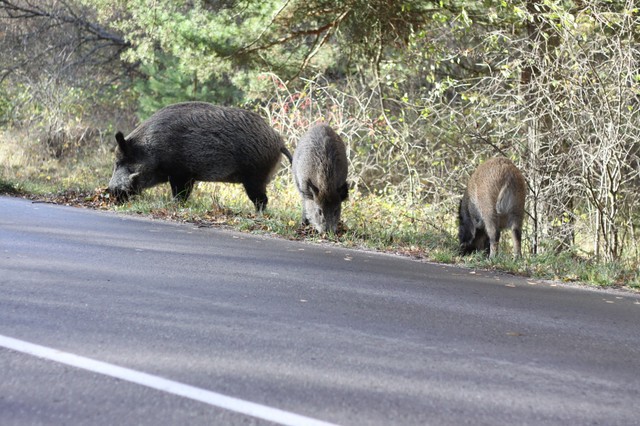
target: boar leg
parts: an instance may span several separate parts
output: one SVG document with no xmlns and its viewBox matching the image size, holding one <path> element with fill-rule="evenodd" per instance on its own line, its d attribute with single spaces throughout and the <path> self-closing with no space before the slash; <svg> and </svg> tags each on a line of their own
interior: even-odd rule
<svg viewBox="0 0 640 426">
<path fill-rule="evenodd" d="M 257 212 L 262 212 L 266 207 L 268 202 L 268 198 L 266 194 L 266 182 L 261 182 L 257 183 L 251 180 L 247 180 L 243 182 L 246 194 L 253 203 L 255 207 Z"/>
<path fill-rule="evenodd" d="M 515 226 L 512 230 L 513 252 L 515 257 L 521 257 L 522 255 L 521 250 L 521 246 L 522 232 L 520 228 Z"/>
<path fill-rule="evenodd" d="M 178 176 L 170 176 L 169 181 L 174 199 L 181 202 L 185 202 L 190 195 L 194 186 L 195 181 L 191 178 L 186 178 Z"/>
<path fill-rule="evenodd" d="M 488 256 L 490 246 L 489 242 L 489 238 L 484 228 L 475 228 L 475 234 L 473 239 L 467 247 L 464 254 L 470 254 L 475 251 L 484 251 Z"/>
<path fill-rule="evenodd" d="M 500 232 L 497 228 L 491 227 L 487 227 L 486 231 L 489 238 L 489 257 L 495 257 L 498 253 L 498 249 L 500 236 Z"/>
</svg>

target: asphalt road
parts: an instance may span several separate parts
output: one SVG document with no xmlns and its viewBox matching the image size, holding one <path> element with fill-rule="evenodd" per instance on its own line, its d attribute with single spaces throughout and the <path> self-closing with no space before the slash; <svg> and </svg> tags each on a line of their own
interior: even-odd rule
<svg viewBox="0 0 640 426">
<path fill-rule="evenodd" d="M 577 424 L 640 425 L 640 299 L 637 295 L 573 288 L 504 275 L 420 262 L 392 256 L 170 223 L 0 197 L 0 341 L 10 338 L 140 372 L 176 383 L 318 420 L 345 425 Z M 263 418 L 175 394 L 169 389 L 148 387 L 127 379 L 29 354 L 0 342 L 0 425 L 102 425 L 271 424 Z"/>
</svg>

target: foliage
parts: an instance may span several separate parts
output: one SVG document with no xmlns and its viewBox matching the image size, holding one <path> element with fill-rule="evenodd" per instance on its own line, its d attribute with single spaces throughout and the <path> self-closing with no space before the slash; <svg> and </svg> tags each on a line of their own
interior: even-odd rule
<svg viewBox="0 0 640 426">
<path fill-rule="evenodd" d="M 249 0 L 216 2 L 212 1 L 136 0 L 124 3 L 111 0 L 83 0 L 83 3 L 99 10 L 98 17 L 102 23 L 118 30 L 131 46 L 122 56 L 128 61 L 152 68 L 144 73 L 151 78 L 155 67 L 169 65 L 173 74 L 205 84 L 228 87 L 233 92 L 242 92 L 246 100 L 259 99 L 264 93 L 256 78 L 260 72 L 273 72 L 286 82 L 320 73 L 326 73 L 338 77 L 359 72 L 362 64 L 371 63 L 376 71 L 386 48 L 405 47 L 412 34 L 425 24 L 441 2 L 410 0 L 390 2 L 386 0 L 308 0 Z M 221 102 L 230 99 L 224 94 L 217 94 L 217 101 Z"/>
<path fill-rule="evenodd" d="M 143 78 L 135 79 L 134 90 L 138 98 L 138 115 L 142 121 L 149 117 L 160 108 L 173 103 L 188 101 L 199 101 L 231 105 L 239 103 L 243 94 L 228 81 L 224 82 L 211 79 L 203 81 L 198 80 L 197 74 L 188 75 L 176 67 L 176 59 L 162 56 L 154 63 L 141 66 L 140 71 L 144 74 Z"/>
<path fill-rule="evenodd" d="M 0 83 L 0 126 L 7 124 L 10 118 L 11 114 L 11 99 L 6 87 L 5 83 Z"/>
</svg>

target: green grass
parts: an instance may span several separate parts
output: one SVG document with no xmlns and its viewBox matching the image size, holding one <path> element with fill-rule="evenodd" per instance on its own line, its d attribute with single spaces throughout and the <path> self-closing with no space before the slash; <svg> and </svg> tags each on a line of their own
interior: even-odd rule
<svg viewBox="0 0 640 426">
<path fill-rule="evenodd" d="M 4 181 L 1 177 L 0 179 L 0 193 L 15 195 L 17 195 L 21 193 L 20 189 L 18 188 L 17 184 L 13 183 L 14 182 Z"/>
</svg>

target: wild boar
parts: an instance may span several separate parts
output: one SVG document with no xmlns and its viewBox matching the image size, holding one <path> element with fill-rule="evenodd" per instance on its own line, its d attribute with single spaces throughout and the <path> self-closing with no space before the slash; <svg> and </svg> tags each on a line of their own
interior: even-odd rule
<svg viewBox="0 0 640 426">
<path fill-rule="evenodd" d="M 345 144 L 340 137 L 332 128 L 324 124 L 320 124 L 311 128 L 300 140 L 294 152 L 292 167 L 295 183 L 302 199 L 302 223 L 306 225 L 311 223 L 319 233 L 330 232 L 335 233 L 341 216 L 341 203 L 348 198 L 348 185 L 347 181 L 348 167 Z"/>
<path fill-rule="evenodd" d="M 109 192 L 120 202 L 126 201 L 131 195 L 139 194 L 142 190 L 168 181 L 175 199 L 186 202 L 196 181 L 205 181 L 241 183 L 257 211 L 262 211 L 267 205 L 266 185 L 270 181 L 283 153 L 291 162 L 292 158 L 279 134 L 267 124 L 260 115 L 243 109 L 218 106 L 202 102 L 186 102 L 167 106 L 159 110 L 135 129 L 125 138 L 121 132 L 116 133 L 117 146 L 115 167 L 109 185 Z"/>
<path fill-rule="evenodd" d="M 467 187 L 459 206 L 459 232 L 460 252 L 465 255 L 477 250 L 483 250 L 493 257 L 497 254 L 501 229 L 512 229 L 513 250 L 515 256 L 521 256 L 521 242 L 526 190 L 526 182 L 521 172 L 509 159 L 502 157 L 496 157 L 488 160 L 479 166 L 469 179 Z"/>
</svg>

